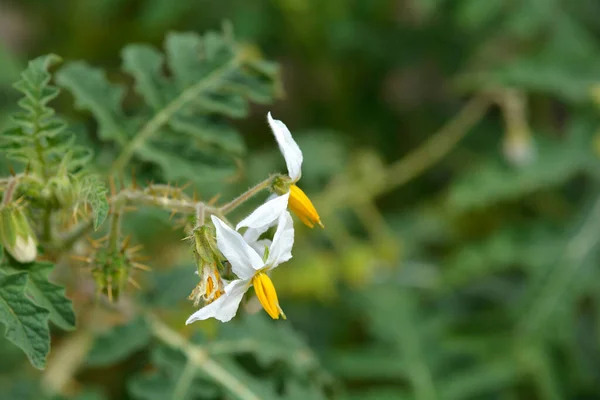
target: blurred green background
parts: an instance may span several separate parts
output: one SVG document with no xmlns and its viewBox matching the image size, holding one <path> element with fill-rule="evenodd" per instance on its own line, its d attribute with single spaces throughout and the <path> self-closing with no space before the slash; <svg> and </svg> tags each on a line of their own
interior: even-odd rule
<svg viewBox="0 0 600 400">
<path fill-rule="evenodd" d="M 252 106 L 249 117 L 233 121 L 249 146 L 241 172 L 222 185 L 196 183 L 193 188 L 206 198 L 220 192 L 224 201 L 285 166 L 266 123 L 267 110 L 286 123 L 303 149 L 305 161 L 301 185 L 313 200 L 327 229 L 298 228 L 293 261 L 274 272 L 274 280 L 289 321 L 267 321 L 261 310 L 233 329 L 211 322 L 182 327 L 193 306 L 185 299 L 195 284 L 188 279 L 194 261 L 164 213 L 144 210 L 130 218 L 129 230 L 146 248 L 154 271 L 142 279 L 142 296 L 167 307 L 163 312 L 170 325 L 210 346 L 210 337 L 256 337 L 280 345 L 273 350 L 258 346 L 236 362 L 255 372 L 251 379 L 267 382 L 295 381 L 277 392 L 286 399 L 600 399 L 600 134 L 600 2 L 593 0 L 247 0 L 22 0 L 0 2 L 0 127 L 15 108 L 18 95 L 11 87 L 27 60 L 52 51 L 68 61 L 81 59 L 106 70 L 110 79 L 130 83 L 119 70 L 121 49 L 129 43 L 150 43 L 161 49 L 167 32 L 220 30 L 225 20 L 230 23 L 236 38 L 251 50 L 279 63 L 282 82 L 279 99 L 273 104 Z M 64 399 L 168 399 L 171 395 L 160 391 L 176 380 L 184 366 L 163 351 L 151 350 L 133 327 L 129 336 L 123 331 L 103 337 L 107 350 L 117 341 L 133 341 L 127 353 L 104 362 L 99 349 L 71 373 Z M 34 388 L 57 377 L 31 369 L 10 343 L 0 340 L 0 399 L 39 399 Z M 73 98 L 66 92 L 53 104 L 70 122 L 82 141 L 99 147 L 95 124 L 88 114 L 73 110 Z M 58 331 L 53 339 L 53 351 L 78 337 Z M 186 399 L 222 398 L 209 390 L 188 391 Z M 96 325 L 112 325 L 120 319 L 111 314 Z M 105 167 L 100 149 L 96 161 L 100 172 Z M 68 359 L 63 363 L 51 370 L 68 370 Z"/>
</svg>

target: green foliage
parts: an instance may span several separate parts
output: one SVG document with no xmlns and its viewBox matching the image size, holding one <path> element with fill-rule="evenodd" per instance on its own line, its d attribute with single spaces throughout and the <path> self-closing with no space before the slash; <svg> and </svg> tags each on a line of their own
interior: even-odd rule
<svg viewBox="0 0 600 400">
<path fill-rule="evenodd" d="M 71 301 L 65 297 L 64 288 L 49 281 L 49 274 L 55 265 L 47 262 L 41 262 L 27 266 L 27 286 L 26 293 L 30 294 L 34 302 L 50 312 L 50 320 L 60 328 L 66 330 L 71 330 L 75 329 L 75 316 Z"/>
<path fill-rule="evenodd" d="M 48 327 L 49 311 L 33 303 L 25 294 L 25 287 L 27 283 L 27 272 L 22 272 L 14 274 L 0 274 L 0 320 L 5 326 L 5 336 L 15 344 L 21 348 L 35 367 L 41 369 L 45 366 L 47 356 L 50 350 L 50 336 Z"/>
<path fill-rule="evenodd" d="M 537 157 L 534 162 L 521 168 L 512 168 L 502 161 L 495 159 L 487 159 L 470 172 L 466 173 L 454 182 L 449 193 L 450 208 L 459 211 L 488 206 L 493 203 L 515 199 L 542 189 L 554 187 L 563 183 L 577 174 L 596 164 L 595 155 L 592 150 L 592 136 L 590 132 L 590 125 L 578 121 L 569 131 L 569 136 L 565 139 L 547 140 L 542 137 L 538 139 L 536 145 Z"/>
<path fill-rule="evenodd" d="M 133 111 L 123 109 L 124 88 L 108 81 L 103 72 L 82 62 L 69 63 L 57 73 L 57 82 L 72 92 L 79 108 L 90 110 L 99 122 L 99 139 L 115 143 L 120 152 L 112 167 L 116 171 L 122 170 L 133 156 L 140 160 L 158 165 L 168 180 L 179 179 L 214 182 L 234 173 L 234 158 L 243 154 L 244 146 L 239 133 L 225 121 L 225 117 L 240 118 L 248 114 L 248 100 L 264 103 L 270 101 L 275 93 L 276 68 L 271 64 L 253 58 L 226 34 L 209 33 L 202 37 L 189 33 L 171 33 L 165 40 L 165 56 L 150 45 L 129 45 L 122 52 L 123 70 L 135 78 L 135 90 L 145 103 Z M 163 71 L 167 66 L 170 74 L 166 76 Z"/>
<path fill-rule="evenodd" d="M 161 345 L 153 347 L 151 355 L 151 362 L 155 369 L 153 372 L 139 375 L 129 384 L 129 391 L 135 399 L 146 400 L 170 398 L 186 399 L 211 398 L 223 392 L 229 398 L 244 400 L 249 398 L 298 400 L 304 398 L 325 399 L 324 394 L 320 387 L 324 382 L 316 374 L 320 369 L 310 351 L 292 330 L 282 327 L 272 330 L 273 326 L 262 316 L 257 315 L 226 326 L 224 330 L 217 341 L 209 341 L 197 335 L 181 350 Z M 292 372 L 291 376 L 279 374 L 286 381 L 260 379 L 260 375 L 275 368 L 288 370 Z M 229 353 L 241 355 L 250 354 L 256 357 L 257 364 L 237 362 Z M 306 379 L 316 380 L 311 382 Z"/>
<path fill-rule="evenodd" d="M 58 96 L 59 90 L 49 84 L 51 77 L 49 69 L 62 60 L 57 56 L 53 54 L 37 58 L 29 63 L 28 67 L 21 75 L 21 79 L 14 85 L 24 96 L 19 102 L 19 106 L 25 111 L 14 114 L 13 120 L 17 126 L 2 133 L 2 148 L 7 156 L 20 161 L 29 165 L 34 172 L 43 177 L 48 177 L 51 172 L 50 168 L 55 168 L 68 156 L 70 168 L 78 168 L 88 163 L 91 156 L 89 149 L 74 144 L 74 137 L 66 132 L 66 125 L 60 118 L 56 117 L 53 109 L 48 106 L 49 102 Z"/>
<path fill-rule="evenodd" d="M 58 86 L 66 89 L 67 97 L 50 85 L 56 56 L 33 59 L 18 85 L 23 112 L 11 121 L 17 94 L 1 84 L 18 79 L 17 66 L 26 63 L 0 48 L 0 126 L 9 128 L 1 139 L 2 155 L 29 165 L 11 178 L 8 163 L 0 156 L 0 192 L 6 194 L 9 183 L 18 182 L 12 201 L 25 211 L 38 238 L 38 258 L 56 263 L 51 280 L 66 285 L 78 312 L 75 332 L 61 332 L 73 328 L 75 319 L 61 288 L 47 279 L 51 266 L 45 262 L 4 265 L 2 281 L 17 279 L 19 284 L 0 285 L 0 298 L 19 298 L 18 302 L 43 316 L 28 320 L 22 310 L 8 316 L 44 329 L 50 320 L 61 329 L 52 332 L 56 347 L 42 376 L 31 372 L 23 352 L 7 339 L 0 341 L 0 399 L 597 399 L 600 393 L 600 13 L 599 3 L 587 0 L 161 1 L 67 1 L 60 5 L 36 0 L 14 2 L 17 25 L 36 34 L 20 34 L 7 25 L 8 47 L 61 53 L 68 61 L 55 75 Z M 313 201 L 326 228 L 305 230 L 297 222 L 292 260 L 272 274 L 281 305 L 289 320 L 270 321 L 251 293 L 245 298 L 238 316 L 228 324 L 209 321 L 183 325 L 195 308 L 186 298 L 199 283 L 188 236 L 197 216 L 191 200 L 222 196 L 209 206 L 217 208 L 285 165 L 263 118 L 268 110 L 262 106 L 283 92 L 275 65 L 260 58 L 258 49 L 280 62 L 287 98 L 269 109 L 288 125 L 304 154 L 303 175 L 299 185 Z M 93 254 L 130 255 L 154 270 L 126 275 L 139 283 L 141 293 L 125 290 L 117 303 L 95 293 L 97 290 L 83 264 L 95 268 Z M 536 155 L 517 164 L 507 144 L 518 142 L 534 144 L 524 151 Z M 169 33 L 173 29 L 202 33 L 224 19 L 234 22 L 235 42 L 229 24 L 221 34 Z M 225 217 L 234 225 L 267 195 L 257 197 Z M 69 130 L 50 107 L 69 117 Z M 108 262 L 102 266 L 121 274 L 121 266 Z M 172 183 L 191 181 L 191 187 L 179 190 Z M 15 336 L 32 352 L 28 336 Z M 72 111 L 70 94 L 83 116 Z M 508 92 L 523 100 L 511 104 Z M 114 191 L 103 184 L 114 178 Z"/>
<path fill-rule="evenodd" d="M 54 266 L 51 262 L 35 262 L 24 266 L 14 263 L 4 264 L 0 273 L 5 283 L 2 288 L 4 312 L 10 314 L 11 318 L 6 318 L 6 337 L 19 346 L 25 353 L 36 368 L 44 368 L 47 355 L 50 349 L 49 345 L 50 335 L 48 323 L 50 320 L 57 326 L 64 330 L 73 330 L 76 326 L 76 319 L 71 300 L 65 297 L 64 288 L 50 281 L 49 276 Z"/>
<path fill-rule="evenodd" d="M 86 360 L 87 365 L 94 367 L 100 367 L 109 365 L 120 362 L 136 351 L 140 350 L 147 346 L 151 338 L 150 332 L 145 322 L 142 318 L 137 318 L 123 325 L 119 325 L 97 337 L 92 348 L 89 353 Z"/>
</svg>

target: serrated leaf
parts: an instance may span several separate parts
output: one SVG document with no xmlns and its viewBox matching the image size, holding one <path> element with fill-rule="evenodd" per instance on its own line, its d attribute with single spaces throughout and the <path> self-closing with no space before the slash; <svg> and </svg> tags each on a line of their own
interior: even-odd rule
<svg viewBox="0 0 600 400">
<path fill-rule="evenodd" d="M 238 118 L 248 114 L 248 99 L 263 102 L 271 101 L 275 92 L 276 72 L 253 60 L 246 60 L 237 45 L 223 35 L 210 33 L 202 37 L 192 33 L 170 33 L 165 40 L 165 55 L 149 45 L 132 44 L 122 50 L 123 70 L 132 75 L 135 81 L 135 90 L 146 104 L 131 112 L 123 113 L 121 103 L 123 89 L 107 80 L 102 72 L 83 63 L 72 63 L 62 68 L 57 75 L 57 82 L 72 92 L 79 107 L 91 111 L 99 122 L 102 139 L 118 142 L 121 152 L 112 168 L 120 170 L 133 158 L 160 166 L 165 179 L 172 180 L 182 179 L 203 182 L 218 182 L 238 172 L 233 157 L 243 153 L 244 147 L 240 136 L 226 121 L 224 117 Z M 164 73 L 167 66 L 170 73 Z"/>
<path fill-rule="evenodd" d="M 51 54 L 33 59 L 21 74 L 21 79 L 13 86 L 24 95 L 18 103 L 25 112 L 17 112 L 11 117 L 15 126 L 10 128 L 0 136 L 0 146 L 10 158 L 27 163 L 34 172 L 41 176 L 49 176 L 53 174 L 55 168 L 67 157 L 70 162 L 66 165 L 68 171 L 76 171 L 86 164 L 91 157 L 91 150 L 74 144 L 74 136 L 66 132 L 66 124 L 55 115 L 55 111 L 47 104 L 60 94 L 59 88 L 50 85 L 51 75 L 49 69 L 62 60 L 58 56 Z"/>
<path fill-rule="evenodd" d="M 151 334 L 144 319 L 140 317 L 133 320 L 124 325 L 120 325 L 115 327 L 111 330 L 97 337 L 91 350 L 87 358 L 87 364 L 94 367 L 105 366 L 116 363 L 125 359 L 131 354 L 147 346 L 151 338 Z"/>
<path fill-rule="evenodd" d="M 24 351 L 33 366 L 39 369 L 44 369 L 46 362 L 46 358 L 50 350 L 50 336 L 48 322 L 50 312 L 30 301 L 25 294 L 25 289 L 27 282 L 27 272 L 22 272 L 8 275 L 0 274 L 0 321 L 6 326 L 5 336 Z"/>
<path fill-rule="evenodd" d="M 97 229 L 107 218 L 109 210 L 109 204 L 107 194 L 108 191 L 105 185 L 94 176 L 89 176 L 84 178 L 82 183 L 83 189 L 82 196 L 85 202 L 91 206 L 94 219 L 93 221 L 94 225 L 94 229 Z"/>
<path fill-rule="evenodd" d="M 56 74 L 56 82 L 61 86 L 69 90 L 75 98 L 77 108 L 89 110 L 96 116 L 100 128 L 99 137 L 105 140 L 113 140 L 123 145 L 128 139 L 123 123 L 125 116 L 121 108 L 121 102 L 125 91 L 123 87 L 110 83 L 103 72 L 99 69 L 90 66 L 84 62 L 71 62 L 60 69 Z"/>
<path fill-rule="evenodd" d="M 50 312 L 50 321 L 65 330 L 71 330 L 75 329 L 76 320 L 71 300 L 65 297 L 64 292 L 64 288 L 53 283 L 48 280 L 48 276 L 53 268 L 53 263 L 40 262 L 38 263 L 27 265 L 28 280 L 27 287 L 27 291 L 33 298 L 36 304 L 46 309 Z"/>
</svg>

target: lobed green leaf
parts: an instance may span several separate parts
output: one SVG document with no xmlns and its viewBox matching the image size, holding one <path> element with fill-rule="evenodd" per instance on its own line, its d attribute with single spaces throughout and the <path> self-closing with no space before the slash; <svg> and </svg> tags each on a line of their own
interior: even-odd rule
<svg viewBox="0 0 600 400">
<path fill-rule="evenodd" d="M 36 305 L 26 296 L 25 291 L 27 283 L 27 271 L 13 274 L 0 274 L 0 320 L 6 327 L 5 336 L 23 350 L 34 367 L 42 370 L 45 366 L 47 356 L 50 350 L 50 335 L 48 325 L 48 320 L 51 313 L 44 308 Z"/>
</svg>

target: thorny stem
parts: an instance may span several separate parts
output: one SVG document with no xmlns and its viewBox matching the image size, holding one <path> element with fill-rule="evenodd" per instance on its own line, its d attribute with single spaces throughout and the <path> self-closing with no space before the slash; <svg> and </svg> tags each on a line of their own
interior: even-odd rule
<svg viewBox="0 0 600 400">
<path fill-rule="evenodd" d="M 188 363 L 197 369 L 202 371 L 240 399 L 245 400 L 260 400 L 260 398 L 255 394 L 235 376 L 231 374 L 221 365 L 210 357 L 204 349 L 189 342 L 180 334 L 166 325 L 152 314 L 147 314 L 147 320 L 154 336 L 155 336 L 166 344 L 183 352 L 188 357 Z"/>
<path fill-rule="evenodd" d="M 150 120 L 144 126 L 124 148 L 113 164 L 111 170 L 113 173 L 121 171 L 129 161 L 136 150 L 141 146 L 172 118 L 172 116 L 191 101 L 195 99 L 202 91 L 209 89 L 218 82 L 220 78 L 240 63 L 239 57 L 237 57 L 222 67 L 215 70 L 204 78 L 183 92 Z"/>
<path fill-rule="evenodd" d="M 122 207 L 119 203 L 115 205 L 115 210 L 112 214 L 110 222 L 109 242 L 108 247 L 111 251 L 116 252 L 118 251 L 119 245 L 120 230 L 122 213 L 123 211 Z"/>
<path fill-rule="evenodd" d="M 205 204 L 201 202 L 197 204 L 196 209 L 196 226 L 199 227 L 203 225 L 204 225 L 205 219 Z"/>
<path fill-rule="evenodd" d="M 263 190 L 268 188 L 272 184 L 273 180 L 279 175 L 270 176 L 270 177 L 259 183 L 242 194 L 230 202 L 226 204 L 219 209 L 220 213 L 224 215 L 232 211 L 239 206 Z"/>
</svg>

